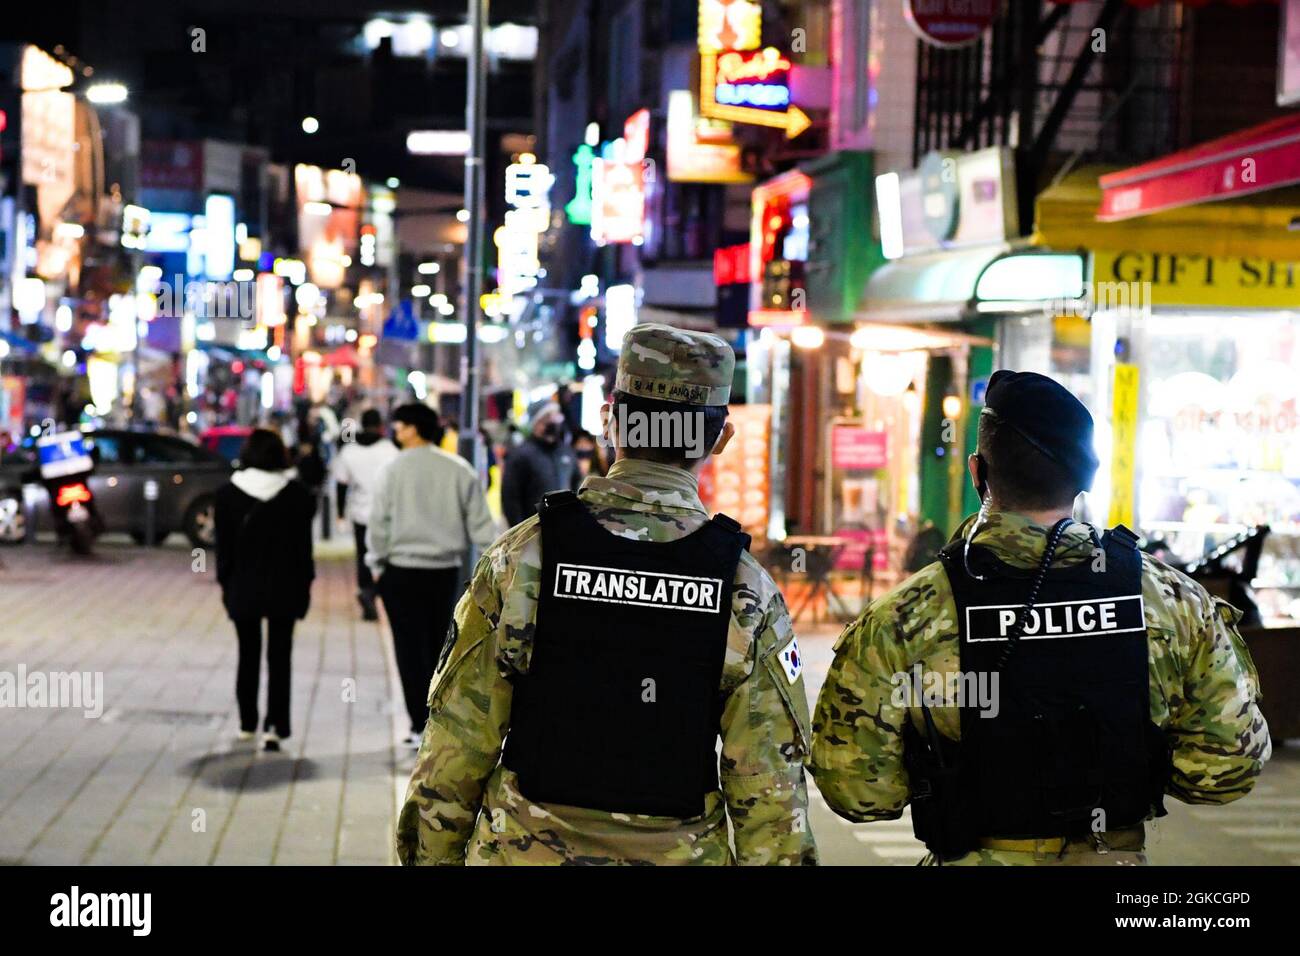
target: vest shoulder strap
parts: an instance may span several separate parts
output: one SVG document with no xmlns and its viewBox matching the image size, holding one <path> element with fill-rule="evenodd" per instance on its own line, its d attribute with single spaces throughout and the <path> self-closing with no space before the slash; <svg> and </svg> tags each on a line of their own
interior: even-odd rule
<svg viewBox="0 0 1300 956">
<path fill-rule="evenodd" d="M 1129 550 L 1137 550 L 1139 538 L 1132 530 L 1121 524 L 1117 525 L 1105 532 L 1103 536 L 1106 541 L 1113 541 Z"/>
<path fill-rule="evenodd" d="M 712 516 L 711 521 L 712 526 L 730 536 L 738 536 L 741 540 L 741 550 L 748 550 L 752 540 L 750 535 L 742 531 L 742 526 L 733 518 L 720 512 Z"/>
<path fill-rule="evenodd" d="M 579 504 L 580 500 L 575 492 L 568 490 L 547 492 L 541 500 L 538 510 L 542 512 Z"/>
</svg>

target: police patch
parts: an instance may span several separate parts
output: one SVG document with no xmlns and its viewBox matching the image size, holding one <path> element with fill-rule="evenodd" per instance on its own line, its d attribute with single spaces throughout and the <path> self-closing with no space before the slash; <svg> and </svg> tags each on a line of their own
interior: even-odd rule
<svg viewBox="0 0 1300 956">
<path fill-rule="evenodd" d="M 788 682 L 792 684 L 798 679 L 802 671 L 803 661 L 797 643 L 797 639 L 792 637 L 791 642 L 779 653 L 779 659 Z"/>
<path fill-rule="evenodd" d="M 1074 601 L 1044 603 L 1032 608 L 1026 618 L 1023 634 L 1024 640 L 1104 636 L 1145 630 L 1144 604 L 1141 594 Z M 970 642 L 1005 641 L 1014 626 L 1024 605 L 996 605 L 992 606 L 971 606 L 966 609 L 966 640 Z"/>
<path fill-rule="evenodd" d="M 664 573 L 561 563 L 556 565 L 554 589 L 555 597 L 716 614 L 721 608 L 723 581 L 718 578 L 706 578 Z"/>
</svg>

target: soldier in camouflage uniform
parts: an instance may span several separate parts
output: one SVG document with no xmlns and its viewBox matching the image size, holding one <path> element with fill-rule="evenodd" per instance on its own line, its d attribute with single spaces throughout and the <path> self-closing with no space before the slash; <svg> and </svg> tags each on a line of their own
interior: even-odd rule
<svg viewBox="0 0 1300 956">
<path fill-rule="evenodd" d="M 531 801 L 500 757 L 511 728 L 512 698 L 533 657 L 543 566 L 539 517 L 535 515 L 508 531 L 483 556 L 455 612 L 454 625 L 429 691 L 430 717 L 397 826 L 396 848 L 403 864 L 804 865 L 816 863 L 816 849 L 808 824 L 803 762 L 808 754 L 808 708 L 791 621 L 780 592 L 758 562 L 745 551 L 736 567 L 721 670 L 720 789 L 705 795 L 702 815 L 686 818 L 623 813 Z M 679 467 L 630 452 L 612 428 L 619 455 L 606 477 L 588 476 L 579 492 L 580 502 L 607 532 L 636 541 L 671 542 L 690 534 L 710 521 L 698 494 L 695 466 Z M 730 347 L 720 338 L 649 324 L 630 329 L 622 347 L 615 393 L 672 402 L 684 411 L 727 404 L 735 362 Z M 728 422 L 713 450 L 719 452 L 734 429 Z M 734 852 L 728 841 L 728 821 L 734 834 Z"/>
<path fill-rule="evenodd" d="M 814 711 L 811 769 L 821 794 L 836 814 L 855 822 L 897 819 L 912 798 L 904 762 L 904 722 L 924 734 L 920 707 L 897 705 L 897 676 L 921 667 L 924 672 L 951 674 L 960 671 L 958 612 L 947 568 L 935 561 L 871 604 L 836 642 L 834 660 Z M 1260 692 L 1256 670 L 1237 627 L 1241 613 L 1179 572 L 1144 553 L 1141 557 L 1141 588 L 1146 622 L 1150 721 L 1163 731 L 1173 755 L 1165 793 L 1189 804 L 1226 804 L 1248 794 L 1270 753 L 1268 729 L 1259 709 Z M 983 840 L 978 849 L 944 865 L 1092 865 L 1145 863 L 1143 825 L 1080 838 L 1033 840 Z M 988 461 L 989 508 L 963 521 L 951 540 L 962 543 L 978 520 L 972 546 L 984 545 L 1006 564 L 1027 571 L 1040 565 L 1050 524 L 1070 511 L 1020 513 L 1000 505 L 997 463 Z M 1095 558 L 1094 540 L 1086 524 L 1067 525 L 1051 564 L 1052 569 L 1075 567 Z M 1026 428 L 1030 442 L 1068 461 L 1070 444 L 1079 436 L 1053 434 L 1047 417 Z M 939 736 L 954 741 L 961 740 L 959 709 L 946 686 L 943 705 L 930 708 Z M 1002 410 L 1002 418 L 1014 422 L 1021 409 L 1013 405 Z M 1086 445 L 1076 456 L 1092 456 L 1090 418 Z M 973 454 L 970 471 L 980 485 L 978 458 Z M 994 402 L 994 386 L 1001 371 L 990 384 L 987 401 Z M 983 420 L 979 452 L 987 453 Z"/>
</svg>

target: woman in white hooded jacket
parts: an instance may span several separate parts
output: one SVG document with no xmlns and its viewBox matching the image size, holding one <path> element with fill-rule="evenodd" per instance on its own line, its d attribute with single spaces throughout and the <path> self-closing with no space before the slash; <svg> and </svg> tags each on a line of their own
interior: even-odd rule
<svg viewBox="0 0 1300 956">
<path fill-rule="evenodd" d="M 314 569 L 312 554 L 312 522 L 315 499 L 295 477 L 282 439 L 273 431 L 258 428 L 252 432 L 239 456 L 241 467 L 216 494 L 215 519 L 218 576 L 225 608 L 235 627 L 239 645 L 236 694 L 240 710 L 240 739 L 250 739 L 257 733 L 259 676 L 264 619 L 267 633 L 268 691 L 266 718 L 263 724 L 265 750 L 276 751 L 290 734 L 290 682 L 293 626 L 308 613 Z"/>
</svg>

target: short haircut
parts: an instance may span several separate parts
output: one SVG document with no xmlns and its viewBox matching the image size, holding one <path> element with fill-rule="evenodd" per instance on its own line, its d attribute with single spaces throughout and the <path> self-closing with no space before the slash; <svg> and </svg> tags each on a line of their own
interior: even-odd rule
<svg viewBox="0 0 1300 956">
<path fill-rule="evenodd" d="M 402 405 L 394 410 L 391 417 L 394 422 L 400 422 L 413 426 L 424 440 L 437 444 L 441 441 L 444 431 L 438 413 L 428 406 L 422 403 L 415 402 Z"/>
<path fill-rule="evenodd" d="M 264 428 L 255 428 L 245 440 L 238 457 L 241 468 L 254 468 L 267 471 L 281 471 L 290 467 L 289 455 L 281 436 L 275 431 Z"/>
<path fill-rule="evenodd" d="M 698 457 L 690 456 L 692 449 L 683 444 L 679 446 L 658 445 L 639 447 L 628 447 L 623 444 L 623 436 L 619 436 L 619 447 L 626 457 L 686 467 L 706 456 L 711 452 L 723 429 L 728 413 L 728 407 L 674 402 L 648 398 L 615 390 L 611 402 L 611 412 L 616 426 L 619 420 L 619 405 L 623 406 L 629 414 L 638 413 L 648 416 L 665 413 L 674 415 L 697 414 L 702 417 L 703 431 L 701 446 L 704 452 Z M 684 437 L 685 429 L 678 431 L 678 437 Z"/>
<path fill-rule="evenodd" d="M 364 430 L 377 430 L 382 428 L 383 424 L 383 419 L 381 414 L 377 409 L 369 408 L 363 411 L 360 420 L 361 425 Z"/>
<path fill-rule="evenodd" d="M 991 493 L 1000 507 L 1013 510 L 1045 510 L 1071 506 L 1077 494 L 1085 488 L 1086 482 L 1064 465 L 1040 451 L 1011 426 L 992 413 L 986 412 L 978 420 L 978 450 L 988 465 L 987 480 Z"/>
</svg>

